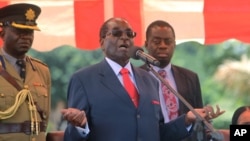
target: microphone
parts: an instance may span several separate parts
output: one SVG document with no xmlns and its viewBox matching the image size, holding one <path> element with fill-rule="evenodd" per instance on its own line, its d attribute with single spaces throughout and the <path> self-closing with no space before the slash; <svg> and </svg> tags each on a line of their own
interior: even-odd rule
<svg viewBox="0 0 250 141">
<path fill-rule="evenodd" d="M 142 48 L 134 46 L 133 48 L 132 46 L 131 56 L 132 58 L 137 60 L 140 59 L 147 63 L 149 63 L 155 66 L 159 66 L 160 64 L 160 62 L 156 59 L 150 55 L 145 53 Z"/>
</svg>

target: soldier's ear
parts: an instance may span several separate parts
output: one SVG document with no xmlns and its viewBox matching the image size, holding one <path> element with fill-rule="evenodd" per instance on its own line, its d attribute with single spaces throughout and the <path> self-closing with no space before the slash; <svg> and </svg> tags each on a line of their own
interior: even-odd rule
<svg viewBox="0 0 250 141">
<path fill-rule="evenodd" d="M 103 38 L 100 40 L 100 45 L 102 46 L 104 41 Z"/>
<path fill-rule="evenodd" d="M 104 51 L 104 47 L 103 46 L 104 42 L 104 38 L 101 38 L 99 42 L 100 44 L 100 48 L 101 46 L 102 51 Z"/>
</svg>

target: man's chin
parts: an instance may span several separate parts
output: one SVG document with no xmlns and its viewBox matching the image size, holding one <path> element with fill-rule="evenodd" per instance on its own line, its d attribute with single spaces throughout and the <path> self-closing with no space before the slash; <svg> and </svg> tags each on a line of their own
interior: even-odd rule
<svg viewBox="0 0 250 141">
<path fill-rule="evenodd" d="M 169 63 L 169 61 L 167 60 L 157 60 L 160 62 L 160 66 L 163 67 L 167 66 Z"/>
<path fill-rule="evenodd" d="M 22 55 L 28 52 L 29 50 L 29 48 L 23 48 L 19 50 L 19 53 Z"/>
<path fill-rule="evenodd" d="M 20 46 L 20 51 L 27 51 L 32 47 L 26 46 L 22 46 L 21 48 Z"/>
<path fill-rule="evenodd" d="M 157 57 L 156 59 L 161 62 L 169 62 L 169 61 L 168 57 Z"/>
</svg>

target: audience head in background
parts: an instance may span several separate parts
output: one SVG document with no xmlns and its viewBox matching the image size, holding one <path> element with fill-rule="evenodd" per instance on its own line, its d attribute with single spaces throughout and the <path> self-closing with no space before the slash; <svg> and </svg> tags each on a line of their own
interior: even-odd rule
<svg viewBox="0 0 250 141">
<path fill-rule="evenodd" d="M 232 123 L 230 124 L 235 125 L 250 125 L 250 106 L 242 106 L 237 109 L 235 111 L 232 117 Z"/>
<path fill-rule="evenodd" d="M 156 20 L 149 25 L 146 30 L 146 36 L 145 47 L 150 55 L 151 55 L 157 59 L 160 63 L 160 68 L 163 68 L 167 66 L 170 62 L 174 53 L 175 48 L 176 44 L 175 39 L 175 32 L 173 28 L 168 22 L 161 20 Z"/>
</svg>

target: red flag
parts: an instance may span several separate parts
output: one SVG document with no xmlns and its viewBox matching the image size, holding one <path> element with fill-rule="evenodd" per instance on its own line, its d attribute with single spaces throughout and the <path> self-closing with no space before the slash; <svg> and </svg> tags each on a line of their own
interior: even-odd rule
<svg viewBox="0 0 250 141">
<path fill-rule="evenodd" d="M 114 17 L 122 17 L 126 19 L 131 25 L 133 29 L 137 34 L 137 35 L 135 38 L 135 45 L 140 46 L 142 46 L 143 42 L 142 37 L 143 34 L 144 36 L 143 29 L 143 24 L 142 19 L 143 17 L 141 13 L 142 7 L 142 0 L 114 0 Z"/>
<path fill-rule="evenodd" d="M 79 48 L 88 50 L 92 50 L 96 49 L 100 46 L 98 40 L 99 42 L 99 30 L 101 26 L 104 21 L 104 1 L 102 0 L 93 0 L 89 1 L 74 1 L 74 7 L 75 27 L 75 34 L 76 46 Z"/>
<path fill-rule="evenodd" d="M 145 38 L 145 29 L 153 20 L 164 20 L 170 23 L 175 29 L 177 44 L 187 41 L 196 41 L 207 44 L 216 44 L 231 39 L 237 39 L 243 42 L 250 43 L 250 21 L 248 20 L 250 17 L 250 4 L 249 0 L 202 0 L 198 1 L 188 0 L 183 1 L 167 0 L 114 0 L 110 1 L 102 0 L 83 0 L 51 1 L 46 2 L 34 0 L 30 0 L 29 2 L 40 6 L 42 10 L 37 22 L 42 32 L 35 32 L 35 37 L 32 48 L 42 51 L 48 51 L 63 45 L 68 45 L 87 50 L 94 50 L 99 48 L 99 30 L 104 21 L 112 17 L 122 17 L 128 20 L 137 34 L 135 41 L 135 45 L 142 46 Z M 28 2 L 23 0 L 14 1 L 9 0 L 0 1 L 0 7 L 12 3 Z"/>
<path fill-rule="evenodd" d="M 75 1 L 74 4 L 75 29 L 75 31 L 76 47 L 83 49 L 92 50 L 97 49 L 100 45 L 98 41 L 99 41 L 99 31 L 101 26 L 104 22 L 106 19 L 103 17 L 105 16 L 104 1 L 102 0 L 94 0 L 90 1 Z M 141 46 L 142 44 L 142 40 L 141 35 L 142 37 L 141 6 L 141 0 L 124 0 L 122 1 L 118 0 L 114 0 L 113 3 L 113 7 L 111 6 L 109 7 L 114 9 L 112 10 L 114 15 L 109 15 L 112 17 L 105 17 L 107 18 L 116 17 L 120 17 L 124 18 L 129 21 L 133 28 L 137 33 L 137 37 L 135 39 L 135 44 Z"/>
<path fill-rule="evenodd" d="M 237 39 L 243 42 L 249 43 L 250 41 L 250 1 L 248 0 L 205 0 L 204 7 L 204 13 L 205 35 L 205 44 L 214 44 L 219 43 L 232 38 Z"/>
<path fill-rule="evenodd" d="M 7 1 L 0 1 L 0 7 L 2 7 L 8 5 L 10 3 Z M 0 40 L 0 45 L 2 45 L 2 43 L 3 43 L 1 39 Z M 0 27 L 0 32 L 2 30 Z"/>
</svg>

